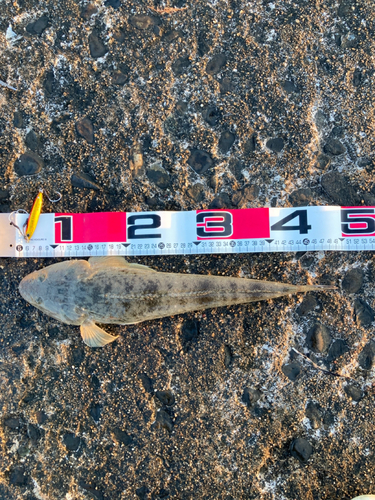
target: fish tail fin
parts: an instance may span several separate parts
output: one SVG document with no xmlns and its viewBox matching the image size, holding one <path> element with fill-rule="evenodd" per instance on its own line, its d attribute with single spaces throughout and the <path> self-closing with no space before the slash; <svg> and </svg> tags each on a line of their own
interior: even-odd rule
<svg viewBox="0 0 375 500">
<path fill-rule="evenodd" d="M 339 288 L 334 285 L 300 285 L 302 286 L 298 286 L 300 292 L 317 291 L 327 291 L 336 290 Z"/>
</svg>

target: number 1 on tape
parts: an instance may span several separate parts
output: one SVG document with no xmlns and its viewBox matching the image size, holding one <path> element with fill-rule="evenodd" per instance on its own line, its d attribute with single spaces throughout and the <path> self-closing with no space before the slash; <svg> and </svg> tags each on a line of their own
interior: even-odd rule
<svg viewBox="0 0 375 500">
<path fill-rule="evenodd" d="M 113 255 L 135 256 L 144 255 L 199 254 L 335 250 L 375 250 L 375 207 L 351 207 L 323 206 L 318 207 L 226 209 L 212 209 L 183 212 L 143 212 L 131 213 L 119 212 L 42 214 L 33 238 L 26 242 L 14 231 L 13 257 L 43 257 Z M 17 214 L 17 223 L 22 224 L 27 215 Z"/>
</svg>

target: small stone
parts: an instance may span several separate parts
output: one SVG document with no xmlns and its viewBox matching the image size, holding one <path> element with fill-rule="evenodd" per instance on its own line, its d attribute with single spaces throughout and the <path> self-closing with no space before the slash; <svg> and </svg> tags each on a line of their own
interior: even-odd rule
<svg viewBox="0 0 375 500">
<path fill-rule="evenodd" d="M 27 478 L 25 474 L 25 471 L 23 467 L 15 467 L 10 473 L 9 477 L 9 481 L 11 485 L 19 486 L 23 486 L 27 484 Z"/>
<path fill-rule="evenodd" d="M 245 155 L 249 155 L 253 153 L 256 149 L 256 135 L 257 134 L 253 133 L 250 138 L 246 140 L 243 144 L 243 151 Z"/>
<path fill-rule="evenodd" d="M 218 144 L 219 151 L 223 154 L 227 154 L 235 141 L 236 135 L 228 131 L 226 131 L 221 134 Z"/>
<path fill-rule="evenodd" d="M 104 44 L 95 31 L 93 31 L 89 36 L 88 40 L 89 44 L 89 48 L 90 54 L 92 58 L 97 59 L 103 57 L 108 51 L 107 47 Z"/>
<path fill-rule="evenodd" d="M 330 157 L 322 153 L 321 153 L 317 156 L 316 160 L 315 165 L 317 169 L 324 170 L 330 163 Z"/>
<path fill-rule="evenodd" d="M 227 94 L 235 91 L 235 87 L 233 83 L 229 78 L 225 77 L 219 81 L 219 86 L 221 94 Z"/>
<path fill-rule="evenodd" d="M 57 87 L 57 84 L 53 71 L 48 71 L 45 73 L 45 77 L 43 81 L 43 86 L 47 97 L 51 97 L 54 93 Z"/>
<path fill-rule="evenodd" d="M 76 131 L 78 135 L 86 140 L 89 144 L 93 144 L 94 142 L 94 130 L 93 125 L 90 119 L 86 117 L 85 117 L 78 120 L 77 121 L 75 125 Z"/>
<path fill-rule="evenodd" d="M 297 362 L 291 362 L 291 363 L 283 365 L 282 367 L 282 371 L 286 377 L 288 377 L 291 381 L 295 381 L 300 373 L 301 371 L 301 365 Z"/>
<path fill-rule="evenodd" d="M 233 204 L 239 208 L 245 208 L 250 203 L 252 203 L 257 200 L 260 192 L 259 186 L 255 185 L 248 185 L 241 190 L 237 192 L 232 196 L 232 200 Z"/>
<path fill-rule="evenodd" d="M 185 70 L 191 65 L 191 61 L 189 57 L 190 56 L 184 56 L 177 58 L 172 64 L 172 70 L 175 76 L 179 76 L 185 73 Z"/>
<path fill-rule="evenodd" d="M 138 378 L 140 381 L 146 393 L 152 394 L 153 392 L 153 384 L 151 379 L 144 373 L 140 373 L 138 376 Z"/>
<path fill-rule="evenodd" d="M 15 161 L 14 166 L 15 172 L 18 176 L 33 175 L 41 171 L 44 166 L 44 161 L 40 156 L 35 153 L 31 152 L 27 152 L 23 154 Z"/>
<path fill-rule="evenodd" d="M 142 486 L 142 487 L 136 489 L 135 492 L 137 496 L 140 500 L 147 500 L 148 496 L 148 492 L 149 492 L 148 488 L 146 486 Z"/>
<path fill-rule="evenodd" d="M 98 12 L 98 10 L 96 6 L 94 4 L 90 3 L 88 4 L 82 8 L 81 13 L 81 17 L 86 20 L 89 20 L 92 16 Z"/>
<path fill-rule="evenodd" d="M 6 418 L 4 421 L 4 425 L 9 428 L 14 430 L 20 428 L 21 424 L 19 419 L 15 417 L 9 417 L 11 418 Z"/>
<path fill-rule="evenodd" d="M 259 400 L 262 395 L 262 393 L 260 390 L 252 388 L 248 388 L 246 387 L 242 395 L 241 400 L 247 407 L 248 409 L 252 408 L 255 403 Z"/>
<path fill-rule="evenodd" d="M 357 195 L 356 191 L 350 183 L 348 179 L 344 176 L 335 171 L 331 171 L 323 175 L 321 179 L 321 184 L 323 188 L 326 192 L 332 199 L 334 203 L 340 206 L 357 206 L 361 205 L 361 197 Z"/>
<path fill-rule="evenodd" d="M 337 359 L 347 352 L 349 351 L 349 349 L 346 343 L 343 339 L 334 340 L 329 349 L 327 359 L 328 362 L 331 362 Z"/>
<path fill-rule="evenodd" d="M 346 153 L 346 149 L 342 143 L 337 139 L 329 139 L 327 143 L 325 145 L 323 149 L 326 154 L 336 156 Z"/>
<path fill-rule="evenodd" d="M 374 319 L 374 312 L 372 308 L 364 301 L 360 299 L 356 299 L 354 302 L 354 312 L 356 324 L 363 327 L 370 326 Z"/>
<path fill-rule="evenodd" d="M 330 345 L 331 341 L 331 337 L 328 328 L 323 325 L 317 322 L 309 331 L 307 335 L 307 344 L 309 348 L 318 353 L 325 353 L 328 349 Z"/>
<path fill-rule="evenodd" d="M 318 304 L 316 298 L 312 295 L 307 294 L 300 305 L 297 309 L 297 314 L 302 317 L 307 315 L 308 313 L 313 311 L 317 308 Z"/>
<path fill-rule="evenodd" d="M 85 481 L 79 481 L 78 483 L 79 487 L 85 490 L 90 493 L 90 498 L 94 497 L 95 499 L 100 500 L 104 500 L 105 497 L 104 496 L 102 492 L 98 490 L 95 486 L 84 482 Z"/>
<path fill-rule="evenodd" d="M 106 0 L 104 5 L 107 6 L 109 6 L 115 9 L 116 11 L 121 5 L 121 1 L 119 0 Z"/>
<path fill-rule="evenodd" d="M 144 166 L 142 144 L 136 141 L 133 145 L 130 150 L 130 157 L 129 164 L 131 172 L 133 177 L 141 177 L 144 173 L 143 164 Z"/>
<path fill-rule="evenodd" d="M 197 339 L 199 334 L 199 323 L 194 320 L 185 320 L 181 327 L 180 340 L 184 351 L 187 352 L 191 345 L 191 343 Z"/>
<path fill-rule="evenodd" d="M 78 174 L 73 174 L 71 177 L 71 182 L 72 186 L 80 188 L 84 188 L 94 190 L 101 190 L 100 186 L 97 185 L 91 178 L 91 177 L 84 173 L 76 173 Z"/>
<path fill-rule="evenodd" d="M 215 75 L 220 72 L 220 71 L 225 65 L 227 61 L 227 57 L 223 54 L 217 54 L 207 63 L 206 68 L 206 72 L 210 75 Z"/>
<path fill-rule="evenodd" d="M 221 118 L 221 113 L 219 109 L 218 109 L 214 106 L 209 106 L 203 111 L 202 115 L 204 120 L 211 126 L 216 126 L 219 122 Z"/>
<path fill-rule="evenodd" d="M 119 443 L 123 444 L 126 446 L 127 446 L 132 443 L 132 438 L 124 431 L 119 428 L 114 428 L 112 432 L 112 435 L 114 439 L 115 440 Z"/>
<path fill-rule="evenodd" d="M 128 76 L 119 71 L 117 71 L 113 73 L 112 78 L 112 84 L 120 86 L 123 86 L 128 80 Z"/>
<path fill-rule="evenodd" d="M 314 120 L 315 118 L 315 124 L 318 130 L 318 131 L 322 132 L 327 125 L 327 119 L 324 113 L 320 110 L 318 110 L 315 115 Z"/>
<path fill-rule="evenodd" d="M 203 184 L 197 183 L 187 189 L 187 195 L 191 198 L 197 203 L 198 203 L 202 202 L 205 198 L 205 189 Z"/>
<path fill-rule="evenodd" d="M 172 421 L 168 413 L 164 410 L 159 410 L 156 415 L 156 419 L 152 426 L 156 428 L 157 429 L 165 429 L 170 432 L 172 431 L 173 426 Z"/>
<path fill-rule="evenodd" d="M 276 153 L 280 153 L 284 147 L 284 140 L 281 138 L 271 138 L 273 139 L 269 139 L 266 143 L 266 147 L 271 150 L 271 151 Z"/>
<path fill-rule="evenodd" d="M 32 151 L 35 152 L 39 149 L 40 145 L 40 140 L 38 135 L 32 130 L 26 135 L 25 142 L 26 146 Z"/>
<path fill-rule="evenodd" d="M 35 412 L 35 417 L 38 424 L 39 425 L 41 425 L 47 421 L 47 415 L 42 411 L 39 410 Z"/>
<path fill-rule="evenodd" d="M 312 446 L 311 445 L 308 441 L 303 438 L 296 438 L 296 439 L 292 441 L 290 449 L 291 451 L 292 456 L 296 458 L 302 463 L 306 463 L 312 454 L 313 450 Z"/>
<path fill-rule="evenodd" d="M 354 72 L 353 73 L 352 81 L 352 85 L 356 87 L 360 85 L 362 81 L 363 77 L 362 73 L 360 69 L 356 68 Z"/>
<path fill-rule="evenodd" d="M 15 111 L 13 117 L 13 125 L 17 128 L 22 129 L 26 128 L 26 124 L 24 120 L 23 115 L 21 112 L 17 111 Z"/>
<path fill-rule="evenodd" d="M 363 284 L 364 278 L 364 274 L 361 268 L 353 268 L 346 273 L 342 281 L 342 290 L 349 294 L 353 293 L 357 293 L 361 288 Z"/>
<path fill-rule="evenodd" d="M 175 399 L 174 395 L 171 390 L 165 390 L 163 391 L 156 391 L 155 395 L 160 402 L 164 405 L 169 406 L 171 406 L 175 404 Z"/>
<path fill-rule="evenodd" d="M 89 414 L 93 419 L 95 422 L 99 422 L 101 416 L 102 410 L 102 406 L 99 404 L 92 404 L 89 409 Z"/>
<path fill-rule="evenodd" d="M 348 385 L 344 387 L 344 389 L 345 393 L 354 401 L 356 402 L 363 398 L 363 392 L 357 387 L 354 385 Z"/>
<path fill-rule="evenodd" d="M 281 84 L 281 85 L 284 90 L 288 93 L 297 93 L 298 91 L 298 87 L 291 81 L 286 81 Z"/>
<path fill-rule="evenodd" d="M 320 427 L 322 420 L 322 413 L 320 408 L 317 404 L 313 402 L 309 402 L 306 407 L 305 414 L 307 418 L 311 421 L 311 424 L 314 429 L 318 429 Z"/>
<path fill-rule="evenodd" d="M 158 19 L 153 16 L 151 16 L 139 14 L 140 15 L 135 15 L 130 17 L 129 19 L 129 23 L 134 27 L 140 30 L 148 30 L 152 28 L 156 23 L 157 25 L 157 20 Z"/>
<path fill-rule="evenodd" d="M 28 437 L 32 440 L 30 441 L 36 442 L 40 439 L 41 435 L 41 434 L 38 428 L 35 426 L 29 423 L 27 426 L 27 431 Z"/>
<path fill-rule="evenodd" d="M 205 151 L 201 150 L 193 149 L 188 160 L 188 164 L 199 174 L 202 174 L 209 170 L 213 165 L 213 161 L 209 153 Z"/>
<path fill-rule="evenodd" d="M 313 192 L 310 188 L 303 188 L 293 191 L 289 196 L 289 202 L 290 202 L 292 206 L 307 206 L 314 201 Z"/>
<path fill-rule="evenodd" d="M 68 433 L 63 436 L 63 442 L 67 450 L 72 452 L 77 451 L 80 445 L 81 441 L 80 437 L 76 436 L 72 433 Z"/>
<path fill-rule="evenodd" d="M 226 193 L 221 193 L 213 199 L 209 205 L 210 210 L 211 209 L 216 209 L 231 208 L 232 204 L 228 194 Z"/>
<path fill-rule="evenodd" d="M 227 345 L 225 345 L 224 348 L 224 365 L 227 370 L 231 365 L 233 360 L 233 354 L 231 346 Z"/>
<path fill-rule="evenodd" d="M 168 172 L 162 167 L 162 162 L 158 161 L 153 164 L 147 169 L 146 173 L 149 180 L 162 189 L 165 189 L 170 186 L 171 182 L 170 176 Z"/>
<path fill-rule="evenodd" d="M 362 368 L 366 370 L 371 370 L 375 364 L 375 342 L 374 340 L 370 340 L 365 346 L 361 352 L 358 357 L 358 362 L 361 367 Z"/>
<path fill-rule="evenodd" d="M 41 35 L 48 25 L 49 21 L 49 19 L 47 16 L 43 16 L 41 17 L 35 21 L 30 23 L 26 26 L 26 31 L 31 34 L 34 35 Z"/>
</svg>

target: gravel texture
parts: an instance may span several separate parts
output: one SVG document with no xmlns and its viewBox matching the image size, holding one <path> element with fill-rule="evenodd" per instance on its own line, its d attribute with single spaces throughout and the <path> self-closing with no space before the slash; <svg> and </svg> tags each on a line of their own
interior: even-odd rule
<svg viewBox="0 0 375 500">
<path fill-rule="evenodd" d="M 85 347 L 76 328 L 57 323 L 24 302 L 18 292 L 18 283 L 28 273 L 53 262 L 41 259 L 0 259 L 1 290 L 0 295 L 0 497 L 7 500 L 160 499 L 348 500 L 360 494 L 375 493 L 375 326 L 374 257 L 371 252 L 172 257 L 131 259 L 161 271 L 239 276 L 289 282 L 335 284 L 339 290 L 173 317 L 127 327 L 115 326 L 108 329 L 121 338 L 101 350 Z M 0 211 L 28 209 L 40 187 L 63 193 L 57 209 L 62 212 L 124 211 L 330 204 L 375 205 L 374 149 L 375 101 L 373 90 L 375 41 L 375 8 L 369 0 L 308 1 L 180 0 L 150 1 L 14 0 L 0 3 L 0 79 L 17 90 L 0 86 Z M 56 210 L 47 201 L 44 211 Z"/>
</svg>

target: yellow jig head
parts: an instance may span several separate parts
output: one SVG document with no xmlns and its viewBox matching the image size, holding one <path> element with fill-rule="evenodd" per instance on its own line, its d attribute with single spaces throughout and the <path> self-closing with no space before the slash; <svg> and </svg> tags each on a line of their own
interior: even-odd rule
<svg viewBox="0 0 375 500">
<path fill-rule="evenodd" d="M 32 206 L 30 214 L 27 220 L 23 226 L 23 231 L 14 223 L 10 221 L 11 224 L 16 227 L 27 242 L 31 239 L 36 229 L 38 223 L 42 208 L 43 202 L 43 197 L 46 196 L 51 203 L 59 202 L 62 196 L 59 192 L 56 193 L 60 196 L 56 200 L 52 200 L 44 189 L 40 189 L 38 194 L 35 199 Z M 11 212 L 10 216 L 14 213 L 15 212 Z"/>
</svg>

